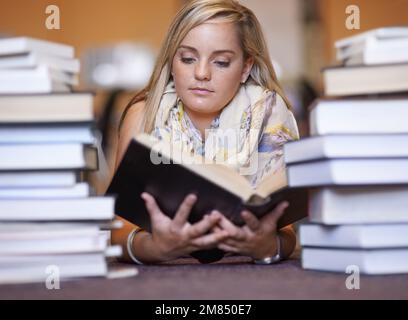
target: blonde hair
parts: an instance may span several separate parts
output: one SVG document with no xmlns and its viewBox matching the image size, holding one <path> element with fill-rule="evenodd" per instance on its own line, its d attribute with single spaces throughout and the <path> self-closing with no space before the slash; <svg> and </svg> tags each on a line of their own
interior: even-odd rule
<svg viewBox="0 0 408 320">
<path fill-rule="evenodd" d="M 234 0 L 192 0 L 185 5 L 177 14 L 172 23 L 160 51 L 151 77 L 147 86 L 132 99 L 126 107 L 122 115 L 119 126 L 121 126 L 128 110 L 131 106 L 140 101 L 145 100 L 144 127 L 144 132 L 150 133 L 154 127 L 155 119 L 164 90 L 171 77 L 171 69 L 173 58 L 180 44 L 189 31 L 198 26 L 212 19 L 221 18 L 227 22 L 232 22 L 236 24 L 238 31 L 242 49 L 244 53 L 244 58 L 253 57 L 254 63 L 250 73 L 250 78 L 259 85 L 272 91 L 276 91 L 283 99 L 290 109 L 290 104 L 283 91 L 278 81 L 272 64 L 270 59 L 268 50 L 259 21 L 251 10 L 245 7 Z"/>
</svg>

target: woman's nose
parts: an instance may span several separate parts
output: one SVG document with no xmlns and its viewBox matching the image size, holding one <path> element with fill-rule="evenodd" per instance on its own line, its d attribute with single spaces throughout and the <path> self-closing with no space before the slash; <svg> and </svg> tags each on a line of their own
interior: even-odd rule
<svg viewBox="0 0 408 320">
<path fill-rule="evenodd" d="M 209 66 L 207 62 L 203 61 L 201 61 L 196 65 L 195 70 L 195 78 L 200 81 L 207 80 L 207 81 L 211 79 L 211 71 Z"/>
</svg>

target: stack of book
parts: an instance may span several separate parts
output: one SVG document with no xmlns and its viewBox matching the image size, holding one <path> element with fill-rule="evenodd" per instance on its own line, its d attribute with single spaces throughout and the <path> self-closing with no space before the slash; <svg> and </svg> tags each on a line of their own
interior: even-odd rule
<svg viewBox="0 0 408 320">
<path fill-rule="evenodd" d="M 338 59 L 344 63 L 340 66 L 326 68 L 323 73 L 325 88 L 325 95 L 332 96 L 363 95 L 370 94 L 395 93 L 407 91 L 408 85 L 408 27 L 387 27 L 373 30 L 354 36 L 337 41 L 335 45 Z"/>
<path fill-rule="evenodd" d="M 79 62 L 73 58 L 74 48 L 65 45 L 27 38 L 0 39 L 0 283 L 9 283 L 45 281 L 50 276 L 56 280 L 92 276 L 103 276 L 107 274 L 107 256 L 121 255 L 120 247 L 110 247 L 106 234 L 100 230 L 114 226 L 114 197 L 95 197 L 92 189 L 83 179 L 81 172 L 98 169 L 97 149 L 94 144 L 93 94 L 84 92 L 70 92 L 79 71 Z"/>
<path fill-rule="evenodd" d="M 36 93 L 63 92 L 71 92 L 71 87 L 78 84 L 78 74 L 80 67 L 79 60 L 74 58 L 74 48 L 67 45 L 25 37 L 17 37 L 13 38 L 6 38 L 0 39 L 0 94 Z"/>
<path fill-rule="evenodd" d="M 357 265 L 361 273 L 370 274 L 408 273 L 408 95 L 408 31 L 408 27 L 378 29 L 336 42 L 338 55 L 342 60 L 344 66 L 324 69 L 325 98 L 316 100 L 310 111 L 310 137 L 285 145 L 285 160 L 288 165 L 288 176 L 300 184 L 313 187 L 309 194 L 309 223 L 300 226 L 300 242 L 302 246 L 302 267 L 309 269 L 345 272 L 348 266 Z"/>
</svg>

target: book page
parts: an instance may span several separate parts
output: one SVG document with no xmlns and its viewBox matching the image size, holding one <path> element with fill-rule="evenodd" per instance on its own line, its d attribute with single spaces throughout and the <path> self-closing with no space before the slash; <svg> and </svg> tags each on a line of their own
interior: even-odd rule
<svg viewBox="0 0 408 320">
<path fill-rule="evenodd" d="M 271 194 L 279 190 L 288 186 L 288 183 L 286 169 L 285 167 L 281 169 L 272 174 L 266 176 L 255 190 L 257 195 L 263 198 L 266 198 Z"/>
</svg>

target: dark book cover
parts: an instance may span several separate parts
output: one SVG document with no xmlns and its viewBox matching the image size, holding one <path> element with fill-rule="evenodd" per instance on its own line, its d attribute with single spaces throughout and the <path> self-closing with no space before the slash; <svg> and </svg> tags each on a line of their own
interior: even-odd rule
<svg viewBox="0 0 408 320">
<path fill-rule="evenodd" d="M 257 199 L 250 203 L 244 203 L 240 197 L 223 188 L 181 165 L 176 163 L 166 164 L 154 164 L 150 158 L 150 149 L 137 141 L 132 140 L 107 191 L 107 194 L 116 196 L 115 213 L 127 220 L 145 229 L 150 231 L 150 219 L 143 200 L 139 195 L 145 191 L 153 195 L 162 212 L 169 216 L 173 217 L 184 198 L 190 193 L 196 194 L 198 199 L 189 217 L 191 223 L 197 222 L 207 213 L 214 209 L 218 210 L 234 223 L 240 226 L 244 223 L 240 215 L 242 209 L 247 208 L 259 218 L 269 212 L 281 201 L 288 200 L 290 204 L 283 216 L 279 221 L 278 226 L 282 227 L 307 216 L 307 190 L 300 188 L 286 188 L 270 195 L 269 199 Z"/>
</svg>

